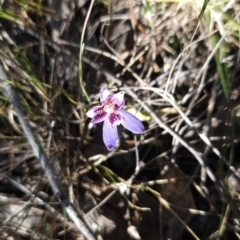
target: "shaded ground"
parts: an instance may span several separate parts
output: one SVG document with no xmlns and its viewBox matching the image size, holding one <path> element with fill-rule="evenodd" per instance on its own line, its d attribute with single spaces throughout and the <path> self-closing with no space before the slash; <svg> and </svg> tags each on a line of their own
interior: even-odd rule
<svg viewBox="0 0 240 240">
<path fill-rule="evenodd" d="M 54 169 L 71 201 L 84 212 L 89 223 L 100 239 L 144 239 L 148 240 L 165 239 L 239 239 L 239 213 L 235 210 L 238 206 L 239 181 L 237 176 L 239 164 L 239 31 L 239 3 L 234 1 L 224 3 L 210 2 L 201 17 L 202 3 L 146 1 L 122 0 L 96 1 L 93 6 L 85 33 L 82 76 L 83 82 L 79 81 L 79 48 L 83 25 L 90 7 L 90 1 L 2 1 L 0 27 L 0 59 L 9 69 L 9 80 L 19 96 L 32 129 L 37 133 Z M 0 94 L 0 220 L 1 224 L 0 239 L 83 239 L 70 223 L 53 196 L 47 180 L 20 127 L 14 110 L 8 100 Z M 85 114 L 88 109 L 99 102 L 99 89 L 107 86 L 112 92 L 125 91 L 126 109 L 134 113 L 145 125 L 145 133 L 136 136 L 120 126 L 118 146 L 109 153 L 102 142 L 102 124 L 92 125 Z M 42 203 L 36 202 L 37 197 L 60 212 L 63 218 L 58 218 Z M 22 186 L 31 192 L 23 191 Z"/>
</svg>

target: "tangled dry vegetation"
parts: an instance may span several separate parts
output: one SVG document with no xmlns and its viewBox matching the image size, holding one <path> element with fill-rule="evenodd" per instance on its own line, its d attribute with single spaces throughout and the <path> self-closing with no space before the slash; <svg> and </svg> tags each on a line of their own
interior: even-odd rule
<svg viewBox="0 0 240 240">
<path fill-rule="evenodd" d="M 0 60 L 8 76 L 7 81 L 18 95 L 26 118 L 50 160 L 55 176 L 60 182 L 69 199 L 85 216 L 88 223 L 99 239 L 110 240 L 144 239 L 148 240 L 165 239 L 240 239 L 240 213 L 238 206 L 240 186 L 238 178 L 239 168 L 239 108 L 239 33 L 240 25 L 239 18 L 240 6 L 239 1 L 184 1 L 170 2 L 154 0 L 111 0 L 107 1 L 71 0 L 38 1 L 28 0 L 2 0 L 0 10 Z M 16 112 L 10 101 L 4 95 L 4 89 L 0 90 L 0 239 L 83 239 L 82 235 L 68 219 L 54 195 L 39 161 L 35 156 L 20 126 Z M 126 109 L 135 114 L 144 123 L 145 133 L 136 136 L 123 128 L 119 128 L 119 144 L 113 151 L 108 152 L 102 141 L 102 124 L 93 125 L 84 113 L 99 101 L 99 91 L 100 87 L 106 87 L 113 92 L 126 91 Z M 84 35 L 84 45 L 79 41 Z M 83 24 L 89 15 L 85 28 Z M 81 56 L 80 45 L 83 52 Z"/>
</svg>

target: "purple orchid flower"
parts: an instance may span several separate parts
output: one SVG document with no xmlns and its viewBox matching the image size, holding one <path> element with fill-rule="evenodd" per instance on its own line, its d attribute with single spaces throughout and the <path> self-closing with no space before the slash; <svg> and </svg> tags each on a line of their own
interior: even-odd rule
<svg viewBox="0 0 240 240">
<path fill-rule="evenodd" d="M 92 118 L 91 123 L 95 124 L 104 121 L 103 128 L 103 140 L 108 150 L 112 150 L 116 145 L 118 137 L 117 125 L 121 124 L 130 131 L 137 134 L 141 134 L 144 130 L 144 127 L 140 120 L 130 113 L 122 109 L 125 104 L 125 100 L 123 99 L 124 95 L 124 91 L 118 92 L 120 93 L 114 94 L 110 93 L 105 87 L 100 90 L 100 99 L 101 105 L 92 107 L 86 114 L 88 117 Z"/>
</svg>

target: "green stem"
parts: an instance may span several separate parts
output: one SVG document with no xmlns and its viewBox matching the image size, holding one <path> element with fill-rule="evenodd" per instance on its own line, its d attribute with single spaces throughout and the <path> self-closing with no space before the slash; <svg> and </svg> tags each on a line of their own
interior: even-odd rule
<svg viewBox="0 0 240 240">
<path fill-rule="evenodd" d="M 81 36 L 80 43 L 79 60 L 79 80 L 80 86 L 84 95 L 89 103 L 91 102 L 90 98 L 87 93 L 83 84 L 82 69 L 82 57 L 83 53 L 84 43 L 83 43 L 86 30 L 86 28 L 90 15 L 93 5 L 95 0 L 91 0 L 91 3 L 85 19 Z"/>
</svg>

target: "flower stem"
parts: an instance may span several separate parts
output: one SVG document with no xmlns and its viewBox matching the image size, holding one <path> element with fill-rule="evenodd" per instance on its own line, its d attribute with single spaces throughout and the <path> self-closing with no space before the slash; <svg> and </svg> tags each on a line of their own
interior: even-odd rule
<svg viewBox="0 0 240 240">
<path fill-rule="evenodd" d="M 86 30 L 86 28 L 90 15 L 93 5 L 95 0 L 91 0 L 91 3 L 86 16 L 84 23 L 80 40 L 80 44 L 79 57 L 79 81 L 81 89 L 84 95 L 89 103 L 91 102 L 90 97 L 89 97 L 83 84 L 82 69 L 82 58 L 84 46 L 84 43 L 83 43 Z"/>
</svg>

